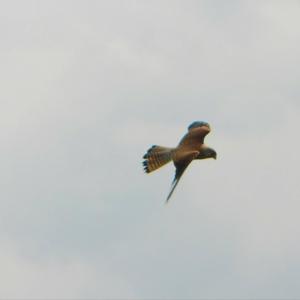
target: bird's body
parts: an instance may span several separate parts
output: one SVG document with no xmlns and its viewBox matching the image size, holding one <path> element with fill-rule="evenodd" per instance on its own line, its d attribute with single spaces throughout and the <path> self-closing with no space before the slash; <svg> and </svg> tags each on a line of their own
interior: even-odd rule
<svg viewBox="0 0 300 300">
<path fill-rule="evenodd" d="M 171 190 L 167 198 L 167 202 L 172 194 L 175 188 L 178 183 L 180 178 L 187 167 L 194 159 L 216 158 L 216 151 L 204 144 L 204 139 L 206 135 L 210 132 L 210 127 L 208 123 L 204 122 L 196 121 L 191 124 L 188 128 L 188 132 L 181 140 L 176 148 L 169 148 L 155 145 L 150 148 L 144 156 L 144 168 L 146 173 L 149 173 L 161 167 L 172 160 L 176 168 L 175 177 L 172 184 Z"/>
</svg>

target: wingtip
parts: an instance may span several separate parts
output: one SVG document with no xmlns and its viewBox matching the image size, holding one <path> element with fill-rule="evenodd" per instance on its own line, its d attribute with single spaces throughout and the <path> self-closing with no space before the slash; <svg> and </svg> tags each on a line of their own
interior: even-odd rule
<svg viewBox="0 0 300 300">
<path fill-rule="evenodd" d="M 173 193 L 178 182 L 179 181 L 173 181 L 171 187 L 171 189 L 166 199 L 165 204 L 169 204 L 168 203 Z"/>
</svg>

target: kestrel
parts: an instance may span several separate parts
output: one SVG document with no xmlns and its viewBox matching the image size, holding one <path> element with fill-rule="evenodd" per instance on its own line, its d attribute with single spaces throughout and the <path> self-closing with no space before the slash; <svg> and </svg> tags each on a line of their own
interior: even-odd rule
<svg viewBox="0 0 300 300">
<path fill-rule="evenodd" d="M 153 145 L 143 157 L 144 159 L 143 163 L 145 172 L 149 173 L 163 166 L 171 161 L 174 163 L 176 170 L 174 179 L 171 186 L 171 189 L 166 200 L 167 203 L 185 170 L 194 159 L 198 159 L 217 158 L 217 154 L 215 150 L 209 147 L 204 144 L 204 138 L 210 131 L 210 126 L 208 123 L 201 121 L 195 121 L 188 127 L 188 131 L 181 140 L 176 148 L 170 148 L 161 146 Z"/>
</svg>

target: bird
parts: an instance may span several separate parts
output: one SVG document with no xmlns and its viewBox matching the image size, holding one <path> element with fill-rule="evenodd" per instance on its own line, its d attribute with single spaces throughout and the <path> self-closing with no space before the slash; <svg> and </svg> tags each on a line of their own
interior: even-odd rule
<svg viewBox="0 0 300 300">
<path fill-rule="evenodd" d="M 166 199 L 167 204 L 185 170 L 194 159 L 206 159 L 210 158 L 217 159 L 217 154 L 215 150 L 204 144 L 204 138 L 211 130 L 210 126 L 207 122 L 201 121 L 196 121 L 188 126 L 187 132 L 180 141 L 177 147 L 173 148 L 155 145 L 149 148 L 143 158 L 143 164 L 145 173 L 150 173 L 156 170 L 170 162 L 173 161 L 175 168 L 175 176 L 172 182 L 170 191 Z"/>
</svg>

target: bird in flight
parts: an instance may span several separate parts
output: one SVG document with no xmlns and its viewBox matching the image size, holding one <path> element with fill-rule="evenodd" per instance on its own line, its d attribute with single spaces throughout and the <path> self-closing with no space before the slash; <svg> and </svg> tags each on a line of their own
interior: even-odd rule
<svg viewBox="0 0 300 300">
<path fill-rule="evenodd" d="M 207 122 L 199 121 L 194 121 L 188 128 L 188 132 L 183 137 L 176 148 L 171 148 L 154 145 L 149 149 L 143 157 L 144 161 L 143 162 L 145 172 L 149 173 L 163 166 L 171 161 L 174 163 L 176 170 L 174 179 L 171 186 L 171 189 L 166 200 L 168 202 L 181 177 L 188 166 L 194 159 L 198 159 L 217 158 L 217 154 L 215 150 L 209 147 L 204 144 L 204 138 L 210 131 L 210 126 Z"/>
</svg>

